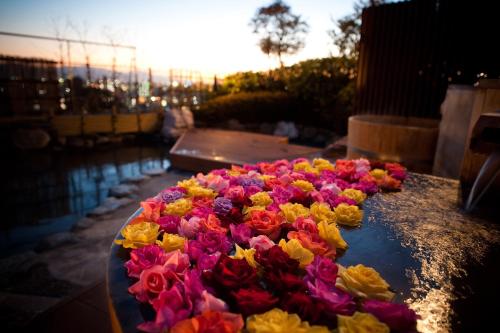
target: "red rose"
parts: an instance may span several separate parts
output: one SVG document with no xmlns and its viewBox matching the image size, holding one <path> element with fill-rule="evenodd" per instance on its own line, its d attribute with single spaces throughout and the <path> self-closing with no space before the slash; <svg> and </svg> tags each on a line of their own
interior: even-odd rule
<svg viewBox="0 0 500 333">
<path fill-rule="evenodd" d="M 256 283 L 258 279 L 255 268 L 250 266 L 245 259 L 233 259 L 224 254 L 222 254 L 212 271 L 211 277 L 215 283 L 222 287 L 230 289 L 234 289 L 251 285 Z"/>
<path fill-rule="evenodd" d="M 250 219 L 246 220 L 245 223 L 248 224 L 250 228 L 260 235 L 264 235 L 268 236 L 271 240 L 276 240 L 280 233 L 281 225 L 284 221 L 284 217 L 273 211 L 262 210 L 264 211 L 252 211 L 250 215 Z"/>
<path fill-rule="evenodd" d="M 231 294 L 234 298 L 238 308 L 243 315 L 246 316 L 265 312 L 273 308 L 276 303 L 278 302 L 278 298 L 275 297 L 270 293 L 258 287 L 254 287 L 247 289 L 240 289 L 235 292 L 231 292 Z"/>
<path fill-rule="evenodd" d="M 271 289 L 276 292 L 280 294 L 285 292 L 300 291 L 306 291 L 307 287 L 304 281 L 300 276 L 291 273 L 279 271 L 277 272 L 269 272 L 265 274 L 266 285 Z"/>
<path fill-rule="evenodd" d="M 281 302 L 281 308 L 289 313 L 296 313 L 302 320 L 306 320 L 311 323 L 315 323 L 319 320 L 322 313 L 322 308 L 321 303 L 314 302 L 310 296 L 302 292 L 296 292 L 292 293 L 288 293 L 285 297 Z"/>
<path fill-rule="evenodd" d="M 299 264 L 297 260 L 290 258 L 288 254 L 282 250 L 280 246 L 276 245 L 267 250 L 263 251 L 256 251 L 255 258 L 258 263 L 264 267 L 267 272 L 276 272 L 280 271 L 287 272 L 294 272 L 298 268 Z"/>
</svg>

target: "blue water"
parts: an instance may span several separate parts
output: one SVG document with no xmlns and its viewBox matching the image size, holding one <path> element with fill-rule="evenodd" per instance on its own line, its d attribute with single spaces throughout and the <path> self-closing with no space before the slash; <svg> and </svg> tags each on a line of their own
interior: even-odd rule
<svg viewBox="0 0 500 333">
<path fill-rule="evenodd" d="M 118 184 L 128 177 L 140 175 L 144 170 L 160 168 L 167 169 L 170 164 L 167 158 L 167 147 L 155 145 L 151 146 L 135 146 L 109 147 L 105 149 L 90 151 L 37 152 L 17 154 L 10 159 L 5 172 L 2 172 L 0 191 L 2 195 L 2 218 L 0 222 L 0 257 L 34 248 L 41 238 L 54 233 L 70 230 L 75 223 L 107 198 L 109 189 Z"/>
</svg>

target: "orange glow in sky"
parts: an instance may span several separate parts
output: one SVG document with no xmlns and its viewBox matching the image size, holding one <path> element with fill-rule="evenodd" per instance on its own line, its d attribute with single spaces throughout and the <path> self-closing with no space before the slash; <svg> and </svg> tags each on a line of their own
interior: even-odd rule
<svg viewBox="0 0 500 333">
<path fill-rule="evenodd" d="M 268 5 L 272 1 L 252 0 L 238 1 L 230 0 L 198 1 L 192 0 L 104 1 L 89 0 L 45 1 L 27 0 L 23 1 L 3 0 L 0 4 L 0 30 L 39 35 L 54 36 L 57 27 L 63 37 L 78 39 L 78 33 L 66 23 L 71 22 L 80 32 L 84 32 L 83 25 L 87 21 L 86 39 L 105 42 L 110 41 L 103 32 L 107 27 L 115 42 L 137 46 L 137 62 L 140 69 L 153 68 L 153 72 L 166 75 L 171 67 L 202 72 L 206 76 L 217 74 L 222 75 L 238 71 L 255 70 L 265 70 L 278 65 L 276 59 L 271 59 L 262 53 L 257 45 L 258 40 L 248 23 L 259 6 Z M 353 0 L 288 0 L 293 13 L 302 15 L 310 27 L 305 48 L 296 55 L 285 58 L 285 64 L 291 64 L 304 59 L 324 57 L 336 52 L 326 31 L 335 27 L 332 21 L 352 12 Z M 0 36 L 0 54 L 47 58 L 60 60 L 59 43 Z M 89 46 L 87 50 L 92 67 L 109 67 L 115 54 L 119 70 L 128 71 L 131 65 L 132 53 L 127 50 L 113 52 L 110 48 Z M 84 63 L 85 52 L 81 45 L 73 44 L 70 49 L 72 64 Z M 65 46 L 62 52 L 66 62 L 67 51 Z"/>
</svg>

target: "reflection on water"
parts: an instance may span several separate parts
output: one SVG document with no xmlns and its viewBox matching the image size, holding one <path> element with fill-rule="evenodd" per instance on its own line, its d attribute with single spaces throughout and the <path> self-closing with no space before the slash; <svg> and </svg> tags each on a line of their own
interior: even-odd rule
<svg viewBox="0 0 500 333">
<path fill-rule="evenodd" d="M 378 269 L 398 293 L 398 300 L 406 302 L 422 317 L 418 324 L 419 332 L 443 332 L 476 331 L 481 327 L 495 322 L 494 315 L 495 307 L 490 307 L 488 299 L 496 300 L 500 295 L 498 291 L 500 228 L 494 221 L 487 221 L 466 215 L 457 206 L 458 182 L 430 176 L 412 175 L 405 184 L 405 189 L 401 192 L 375 196 L 364 205 L 366 216 L 363 228 L 351 234 L 368 232 L 370 241 L 365 247 L 372 249 L 372 254 L 357 253 L 356 246 L 350 239 L 351 233 L 346 234 L 346 240 L 351 241 L 352 246 L 341 260 L 354 261 L 369 260 L 368 264 Z M 400 247 L 391 245 L 395 238 Z"/>
<path fill-rule="evenodd" d="M 156 168 L 167 168 L 169 164 L 167 158 L 167 148 L 163 146 L 135 146 L 133 147 L 112 147 L 97 151 L 47 152 L 37 152 L 29 154 L 19 154 L 10 158 L 5 170 L 2 174 L 2 219 L 0 226 L 1 253 L 4 255 L 24 249 L 33 247 L 39 238 L 51 233 L 69 230 L 73 223 L 100 204 L 108 195 L 109 188 L 118 184 L 128 177 L 140 175 L 144 170 Z"/>
</svg>

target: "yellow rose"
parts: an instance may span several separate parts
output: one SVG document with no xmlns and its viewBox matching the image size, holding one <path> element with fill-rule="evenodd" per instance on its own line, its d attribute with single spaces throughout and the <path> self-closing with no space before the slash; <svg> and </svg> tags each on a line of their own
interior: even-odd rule
<svg viewBox="0 0 500 333">
<path fill-rule="evenodd" d="M 356 201 L 357 204 L 359 204 L 363 202 L 366 199 L 367 195 L 363 192 L 359 190 L 355 189 L 346 189 L 339 194 L 341 195 Z"/>
<path fill-rule="evenodd" d="M 255 261 L 254 256 L 256 251 L 254 248 L 248 249 L 244 249 L 239 246 L 236 243 L 236 250 L 235 254 L 230 258 L 237 259 L 245 259 L 250 266 L 255 268 L 259 268 L 259 264 Z"/>
<path fill-rule="evenodd" d="M 181 198 L 171 203 L 166 205 L 164 211 L 165 214 L 172 215 L 182 216 L 191 211 L 192 207 L 192 201 L 189 199 Z"/>
<path fill-rule="evenodd" d="M 245 218 L 251 217 L 250 216 L 251 212 L 254 211 L 261 211 L 266 210 L 266 207 L 262 206 L 253 206 L 247 207 L 249 206 L 244 206 L 242 210 L 242 212 Z"/>
<path fill-rule="evenodd" d="M 254 194 L 249 197 L 252 202 L 254 206 L 263 206 L 265 207 L 273 203 L 273 201 L 270 196 L 267 192 L 259 192 Z"/>
<path fill-rule="evenodd" d="M 215 198 L 217 194 L 218 193 L 215 192 L 211 189 L 202 187 L 203 186 L 194 186 L 187 188 L 187 195 L 190 197 L 204 197 Z"/>
<path fill-rule="evenodd" d="M 340 203 L 334 210 L 336 217 L 336 223 L 349 226 L 358 226 L 361 222 L 363 217 L 363 213 L 358 206 L 345 204 L 346 203 Z"/>
<path fill-rule="evenodd" d="M 333 164 L 331 164 L 328 160 L 320 158 L 315 158 L 313 161 L 313 166 L 320 171 L 327 170 L 333 171 L 335 169 Z"/>
<path fill-rule="evenodd" d="M 382 179 L 383 177 L 387 175 L 387 171 L 380 169 L 375 169 L 371 171 L 370 170 L 370 175 L 377 179 Z"/>
<path fill-rule="evenodd" d="M 338 333 L 390 333 L 390 328 L 386 324 L 379 321 L 376 317 L 371 314 L 367 313 L 355 312 L 353 316 L 349 316 L 337 315 L 338 321 Z"/>
<path fill-rule="evenodd" d="M 265 182 L 268 180 L 276 178 L 276 176 L 272 175 L 260 175 L 256 177 L 258 178 Z"/>
<path fill-rule="evenodd" d="M 301 189 L 306 192 L 309 192 L 315 190 L 315 188 L 313 184 L 307 181 L 303 180 L 296 180 L 292 182 L 291 185 L 295 186 Z"/>
<path fill-rule="evenodd" d="M 287 312 L 277 308 L 275 308 L 267 312 L 260 314 L 253 315 L 248 317 L 246 323 L 246 328 L 249 333 L 328 333 L 329 331 L 327 327 L 323 326 L 310 326 L 307 321 L 302 322 L 300 318 L 297 314 L 288 314 Z"/>
<path fill-rule="evenodd" d="M 314 258 L 314 253 L 309 250 L 303 247 L 300 242 L 296 239 L 292 239 L 286 243 L 285 239 L 281 239 L 278 245 L 282 248 L 282 250 L 288 254 L 292 259 L 299 261 L 299 267 L 303 268 L 312 262 Z"/>
<path fill-rule="evenodd" d="M 310 212 L 312 216 L 316 223 L 318 223 L 322 221 L 326 221 L 328 223 L 334 223 L 336 220 L 336 215 L 331 210 L 328 204 L 325 203 L 315 202 L 310 206 Z"/>
<path fill-rule="evenodd" d="M 179 187 L 186 189 L 186 190 L 191 187 L 198 186 L 200 185 L 196 179 L 194 178 L 189 178 L 191 179 L 186 179 L 178 182 L 177 185 Z"/>
<path fill-rule="evenodd" d="M 130 224 L 122 229 L 121 233 L 124 238 L 123 240 L 115 240 L 115 244 L 121 245 L 125 248 L 134 248 L 132 249 L 140 248 L 147 245 L 154 244 L 158 236 L 159 230 L 159 225 L 155 223 L 147 222 L 140 222 L 142 223 Z"/>
<path fill-rule="evenodd" d="M 319 170 L 310 165 L 310 163 L 306 161 L 302 161 L 304 162 L 301 162 L 294 164 L 293 170 L 296 171 L 302 171 L 312 173 L 316 175 L 319 175 Z"/>
<path fill-rule="evenodd" d="M 161 246 L 166 252 L 169 252 L 177 250 L 184 251 L 184 247 L 186 240 L 185 238 L 178 235 L 174 234 L 165 233 L 163 236 L 163 240 L 162 241 L 156 240 L 157 245 Z"/>
<path fill-rule="evenodd" d="M 283 215 L 289 223 L 293 223 L 299 217 L 308 217 L 310 214 L 309 209 L 305 207 L 301 204 L 295 203 L 288 203 L 284 204 L 278 205 Z"/>
<path fill-rule="evenodd" d="M 379 274 L 375 269 L 359 264 L 355 266 L 351 266 L 346 269 L 339 265 L 339 271 L 336 283 L 336 287 L 345 291 L 354 296 L 357 296 L 362 298 L 375 299 L 389 301 L 395 296 L 389 289 L 389 285 Z"/>
<path fill-rule="evenodd" d="M 345 250 L 348 245 L 342 237 L 338 228 L 335 223 L 328 224 L 326 221 L 322 221 L 317 225 L 319 233 L 319 236 L 324 240 L 332 247 Z"/>
</svg>

